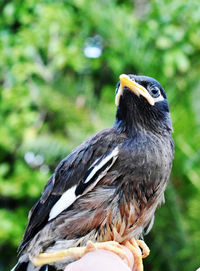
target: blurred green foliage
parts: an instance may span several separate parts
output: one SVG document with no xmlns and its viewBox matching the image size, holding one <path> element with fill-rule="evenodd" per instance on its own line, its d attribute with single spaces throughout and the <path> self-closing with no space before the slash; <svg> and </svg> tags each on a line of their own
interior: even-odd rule
<svg viewBox="0 0 200 271">
<path fill-rule="evenodd" d="M 149 75 L 159 80 L 166 90 L 171 108 L 176 148 L 172 178 L 166 194 L 166 204 L 157 213 L 153 231 L 145 238 L 151 249 L 151 255 L 145 260 L 146 270 L 158 271 L 195 270 L 200 264 L 200 166 L 200 52 L 200 6 L 198 0 L 177 0 L 173 1 L 145 0 L 117 0 L 102 1 L 76 0 L 57 1 L 49 0 L 18 0 L 8 1 L 2 0 L 0 4 L 1 19 L 0 24 L 0 132 L 0 251 L 1 255 L 0 270 L 8 270 L 16 261 L 16 249 L 21 239 L 27 220 L 28 211 L 39 196 L 44 185 L 60 160 L 91 134 L 101 129 L 112 125 L 115 115 L 114 96 L 115 86 L 121 73 L 131 73 Z"/>
</svg>

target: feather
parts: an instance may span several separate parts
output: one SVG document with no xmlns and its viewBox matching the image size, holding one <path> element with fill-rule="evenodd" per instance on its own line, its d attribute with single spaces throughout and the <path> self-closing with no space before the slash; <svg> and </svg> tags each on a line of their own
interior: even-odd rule
<svg viewBox="0 0 200 271">
<path fill-rule="evenodd" d="M 54 205 L 51 210 L 49 214 L 49 221 L 56 217 L 57 216 L 63 211 L 73 204 L 77 198 L 78 198 L 82 195 L 93 189 L 94 187 L 102 177 L 106 175 L 107 172 L 114 163 L 116 161 L 119 150 L 117 146 L 111 153 L 107 154 L 106 154 L 102 157 L 98 158 L 89 169 L 86 173 L 85 176 L 77 186 L 74 186 L 69 189 L 63 193 L 63 194 L 60 198 Z"/>
<path fill-rule="evenodd" d="M 75 192 L 76 186 L 73 186 L 65 192 L 63 194 L 60 198 L 55 204 L 52 208 L 49 214 L 49 221 L 56 217 L 57 216 L 63 211 L 69 207 L 76 199 L 77 198 L 75 194 Z"/>
</svg>

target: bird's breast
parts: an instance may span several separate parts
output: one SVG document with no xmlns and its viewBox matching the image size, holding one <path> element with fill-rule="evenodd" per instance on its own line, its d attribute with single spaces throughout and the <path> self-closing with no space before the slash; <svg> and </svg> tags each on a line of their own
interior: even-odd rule
<svg viewBox="0 0 200 271">
<path fill-rule="evenodd" d="M 173 152 L 171 147 L 170 142 L 167 138 L 156 135 L 150 134 L 144 135 L 138 135 L 136 138 L 128 140 L 119 148 L 119 156 L 117 162 L 115 166 L 118 170 L 120 175 L 128 176 L 132 176 L 134 183 L 136 178 L 138 180 L 143 180 L 147 182 L 153 181 L 165 178 L 169 175 L 171 169 L 173 156 Z"/>
<path fill-rule="evenodd" d="M 151 220 L 158 205 L 163 201 L 165 188 L 168 182 L 172 164 L 173 152 L 170 143 L 167 139 L 152 135 L 144 137 L 139 137 L 133 140 L 130 140 L 124 143 L 119 150 L 119 155 L 118 159 L 113 167 L 113 171 L 119 176 L 115 179 L 116 185 L 116 193 L 108 213 L 105 235 L 112 240 L 122 241 L 128 239 L 128 237 L 138 237 Z"/>
</svg>

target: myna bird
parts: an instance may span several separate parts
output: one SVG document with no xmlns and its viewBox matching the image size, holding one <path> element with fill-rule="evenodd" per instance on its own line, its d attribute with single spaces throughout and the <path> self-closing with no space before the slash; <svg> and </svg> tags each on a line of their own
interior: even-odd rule
<svg viewBox="0 0 200 271">
<path fill-rule="evenodd" d="M 173 161 L 174 145 L 171 135 L 172 127 L 168 103 L 165 92 L 160 84 L 151 77 L 122 74 L 117 87 L 115 100 L 117 108 L 116 119 L 113 127 L 99 132 L 88 139 L 75 149 L 72 153 L 62 160 L 49 180 L 42 193 L 41 197 L 32 208 L 29 214 L 29 221 L 19 248 L 20 260 L 12 270 L 16 271 L 63 270 L 68 263 L 81 257 L 89 251 L 100 248 L 107 249 L 116 253 L 122 258 L 126 257 L 121 248 L 121 244 L 130 248 L 135 258 L 136 267 L 138 271 L 143 270 L 142 258 L 148 255 L 149 251 L 144 242 L 140 240 L 146 228 L 150 230 L 156 208 L 164 201 L 164 194 L 169 178 Z"/>
</svg>

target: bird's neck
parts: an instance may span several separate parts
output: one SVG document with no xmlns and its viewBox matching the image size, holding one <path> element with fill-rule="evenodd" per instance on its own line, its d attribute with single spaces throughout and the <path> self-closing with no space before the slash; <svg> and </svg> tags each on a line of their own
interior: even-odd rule
<svg viewBox="0 0 200 271">
<path fill-rule="evenodd" d="M 116 117 L 116 120 L 114 124 L 114 128 L 120 133 L 125 133 L 129 136 L 127 137 L 135 137 L 135 135 L 137 135 L 140 131 L 144 130 L 141 126 L 134 123 L 131 123 L 121 119 L 117 119 Z"/>
<path fill-rule="evenodd" d="M 156 134 L 160 134 L 171 133 L 172 129 L 170 123 L 171 125 L 170 118 L 169 120 L 169 124 L 158 120 L 147 118 L 149 117 L 143 116 L 141 119 L 139 114 L 132 114 L 134 115 L 127 114 L 118 107 L 116 115 L 116 119 L 115 122 L 114 127 L 118 132 L 122 133 L 122 132 L 127 134 L 129 138 L 130 137 L 136 137 L 134 136 L 141 132 L 148 131 Z"/>
</svg>

